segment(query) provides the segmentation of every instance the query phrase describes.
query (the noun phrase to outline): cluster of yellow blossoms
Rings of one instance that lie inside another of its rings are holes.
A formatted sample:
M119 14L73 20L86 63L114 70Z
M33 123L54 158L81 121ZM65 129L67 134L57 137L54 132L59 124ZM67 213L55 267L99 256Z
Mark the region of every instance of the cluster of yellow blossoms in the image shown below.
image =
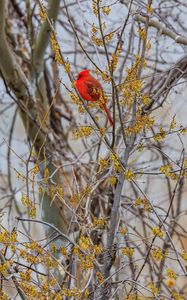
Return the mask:
M139 197L135 199L134 205L137 206L143 206L144 210L148 212L152 211L151 210L151 206L149 200L147 198L143 198Z
M165 165L164 165L160 167L160 172L166 176L167 177L172 179L173 180L177 180L179 179L179 175L177 171L176 173L173 168L172 164L167 164Z
M158 227L152 227L152 232L153 234L161 239L163 238L164 234L162 230Z
M75 246L73 252L73 253L79 260L81 269L84 271L85 270L93 269L94 265L94 260L97 255L100 255L103 250L101 246L99 245L93 245L89 237L85 236L82 235L79 239L78 244L78 246Z
M79 127L80 128L74 130L74 135L75 139L77 139L85 137L89 137L93 132L93 128L90 126L83 126Z
M29 197L23 194L22 195L22 199L21 197L22 204L28 208L28 214L31 218L35 218L36 216L36 207L34 202L30 199L29 198Z

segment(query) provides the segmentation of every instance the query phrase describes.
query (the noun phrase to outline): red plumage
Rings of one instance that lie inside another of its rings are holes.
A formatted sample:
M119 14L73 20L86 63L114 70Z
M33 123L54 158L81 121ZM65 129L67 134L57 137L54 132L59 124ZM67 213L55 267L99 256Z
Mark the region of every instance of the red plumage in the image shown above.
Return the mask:
M104 96L103 88L102 87L98 80L92 76L89 72L91 71L89 70L84 70L80 72L76 81L76 87L80 95L84 100L89 101L95 101L99 100L100 96ZM105 103L101 105L102 106L106 113L111 126L113 126L113 121L109 111Z

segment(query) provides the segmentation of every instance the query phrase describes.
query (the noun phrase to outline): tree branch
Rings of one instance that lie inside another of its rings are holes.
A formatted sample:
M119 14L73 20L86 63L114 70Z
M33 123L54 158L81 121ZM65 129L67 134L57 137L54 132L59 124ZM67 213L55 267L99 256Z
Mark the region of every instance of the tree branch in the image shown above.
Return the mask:
M169 37L175 41L175 42L180 44L187 45L187 38L177 34L171 30L165 27L161 22L151 19L149 19L149 26L152 27L156 28L160 33ZM140 15L135 15L134 18L135 21L138 21L143 23L146 24L146 22L147 18Z
M1 0L0 4L0 69L7 84L16 96L18 105L20 109L20 114L28 137L32 142L37 154L38 158L41 163L41 169L44 168L43 163L44 157L45 155L43 149L45 148L46 152L52 153L54 150L54 146L48 136L45 125L48 119L49 111L48 107L43 107L42 111L43 115L40 121L40 126L37 121L42 104L40 100L38 107L37 108L36 98L34 93L38 94L38 85L34 90L34 85L31 86L30 82L28 80L18 64L7 42L5 31L5 20L7 12L7 0ZM65 232L65 226L63 218L59 208L55 203L51 204L51 197L45 193L45 201L43 201L44 219L47 221L51 221L59 228ZM53 156L52 162L49 163L48 168L51 173L53 173L55 168L53 164L54 158ZM59 182L58 174L54 179L57 182Z
M19 283L14 275L14 273L15 273L13 269L10 268L12 267L8 267L7 269L9 275L10 273L10 278L11 278L16 288L19 295L22 300L26 300L27 298L25 294L20 287ZM1 264L5 264L6 262L5 258L0 250L0 258Z
M38 76L39 75L43 68L43 66L44 60L43 60L46 49L49 43L50 33L50 26L48 20L46 19L41 26L40 30L38 34L34 48L33 55L33 64L34 72L36 72ZM60 3L60 0L49 0L48 5L47 15L50 20L52 20L52 21L54 24L56 20L58 15Z
M153 19L149 19L149 21L148 25L157 29L160 33L169 37L175 41L176 43L180 44L187 45L187 38L181 35L177 34L173 31L172 30L167 28L164 24L158 21ZM135 21L144 23L145 25L147 21L148 14L143 14L146 16L143 16L139 14L136 13L136 11L134 11L133 17ZM128 0L120 0L120 3L125 5L128 6L129 2Z

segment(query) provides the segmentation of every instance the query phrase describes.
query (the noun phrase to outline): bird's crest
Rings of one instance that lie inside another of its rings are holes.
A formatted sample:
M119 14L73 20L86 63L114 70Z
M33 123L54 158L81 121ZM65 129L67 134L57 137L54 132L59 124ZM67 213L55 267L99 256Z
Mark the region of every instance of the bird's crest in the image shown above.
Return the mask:
M90 70L85 70L81 71L78 75L78 78L80 78L89 74Z

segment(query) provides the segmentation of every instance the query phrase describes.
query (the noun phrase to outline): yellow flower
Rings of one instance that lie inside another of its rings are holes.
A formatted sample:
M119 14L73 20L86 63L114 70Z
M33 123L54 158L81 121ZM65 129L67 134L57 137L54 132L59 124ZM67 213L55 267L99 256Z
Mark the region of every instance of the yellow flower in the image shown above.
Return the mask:
M40 12L39 13L42 20L43 21L45 21L47 16L46 11L46 9L43 3L42 3L40 8Z
M65 72L69 74L71 71L71 66L69 62L67 61L64 65Z
M144 40L146 39L146 32L144 28L139 28L138 31L139 34L141 39Z
M125 173L125 179L129 181L133 181L131 180L135 179L135 175L131 169L127 169Z
M90 289L86 288L84 294L86 299L89 299L90 293L89 294L89 290Z
M183 298L179 293L175 292L172 292L172 295L173 299L178 300L184 300L184 296Z
M143 202L143 200L139 197L137 198L136 199L134 203L135 206L140 206Z
M0 287L0 299L4 300L8 300L9 298L7 294L5 294L5 293Z
M174 278L168 277L166 280L166 285L169 287L174 287L176 284L176 280Z
M120 227L120 232L123 236L124 235L127 233L127 228L125 227Z
M162 239L164 235L163 231L158 227L152 227L152 230L153 234L157 236Z
M185 251L184 250L181 254L182 258L185 260L187 260L187 252Z
M176 123L176 117L174 116L170 125L169 130L170 131L174 129L175 129L177 124Z
M86 255L85 259L81 259L81 266L82 270L94 269L93 268L93 263L94 257L90 255Z
M149 286L151 290L153 295L157 295L158 293L158 288L156 288L154 282L151 282Z
M96 275L100 283L103 283L104 282L104 278L102 274L100 274L102 273L98 271L97 273L96 271Z
M93 249L93 247L91 243L90 242L89 238L87 237L81 236L79 239L78 243L81 249L84 250Z
M150 52L149 51L151 48L151 43L149 39L146 44L146 52Z
M90 136L92 134L93 130L93 128L89 126L82 126L78 129L75 129L74 132L74 137L77 139Z
M147 13L152 14L153 14L154 10L151 6L152 5L148 4L146 5Z
M129 134L137 134L141 132L141 131L145 129L149 129L150 127L154 125L154 120L155 122L154 118L150 118L147 114L145 114L142 116L141 112L141 108L136 115L136 120L135 125L127 127L126 129L126 133Z
M152 251L153 257L156 259L154 260L161 261L164 257L162 251L159 247L159 249L154 248Z
M97 2L96 1L92 1L92 7L93 13L97 16L98 15Z
M93 34L96 34L98 31L97 27L96 27L93 23L92 28L91 30Z
M105 159L101 158L99 160L100 169L102 170L106 169L109 165L109 161Z
M172 170L172 165L171 164L167 164L160 167L160 172L166 176L169 177Z
M110 157L113 163L114 167L114 169L115 171L120 173L122 170L122 168L120 162L119 163L118 158L116 154L111 153Z
M36 216L36 210L35 203L30 200L26 195L22 194L22 199L21 197L22 204L26 206L28 209L28 213L31 218L35 218Z
M174 271L170 268L169 269L168 267L167 272L168 277L176 279L177 276L176 275Z
M99 129L101 135L104 135L106 132L106 128L103 127Z
M116 51L118 52L112 53L112 58L110 62L110 69L115 70L117 67L118 62L120 54L121 54L121 48L120 48Z
M166 132L165 131L161 126L160 131L160 132L154 136L154 140L160 142L162 142L166 136Z
M143 104L145 105L149 105L151 101L150 97L147 95L142 95L142 98L141 96Z
M55 56L55 60L59 65L63 65L63 63L64 63L60 52L60 48L58 43L56 39L56 37L52 32L51 37L51 47L53 51Z
M132 257L134 253L134 248L126 247L122 249L122 253L127 256L130 257Z
M61 246L60 249L60 253L64 256L68 255L67 254L67 249L66 248Z
M184 128L179 131L184 135L187 133L187 128Z
M109 15L109 14L111 11L111 7L109 6L103 6L102 9L103 14L105 15Z
M97 38L94 33L91 37L92 41L95 45L99 47L102 46L103 46L103 40L101 38Z
M51 249L54 254L57 250L55 243L52 243L51 245Z
M113 39L114 33L112 32L108 33L104 38L106 43L108 43Z
M105 228L104 227L106 226L107 222L105 219L101 218L100 219L94 218L93 223L93 227Z
M109 178L109 182L111 185L115 185L117 181L117 178L114 176L110 176Z
M124 299L127 300L135 300L136 299L134 294L133 293L129 293L131 294L126 298Z
M102 253L103 249L101 245L98 245L94 246L94 251L95 255L98 255Z

